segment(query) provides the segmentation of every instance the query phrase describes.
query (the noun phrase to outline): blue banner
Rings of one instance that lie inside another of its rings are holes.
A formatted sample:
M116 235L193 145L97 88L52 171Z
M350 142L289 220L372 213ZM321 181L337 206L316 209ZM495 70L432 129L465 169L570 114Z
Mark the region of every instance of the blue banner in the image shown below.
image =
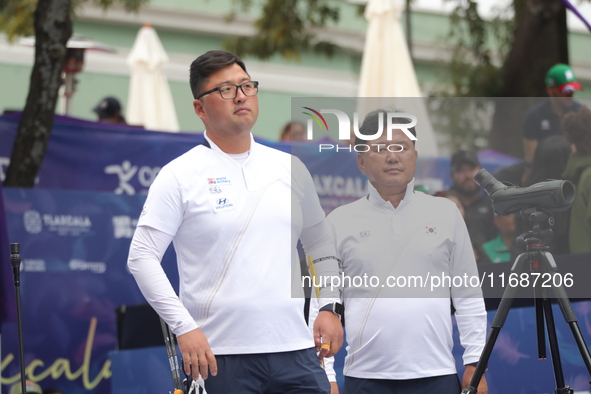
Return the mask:
M489 389L489 394L504 394L508 393L525 394L555 393L556 385L553 372L550 348L546 337L547 358L543 360L538 360L536 330L536 316L534 307L526 307L511 309L495 344L488 365L488 370L485 374ZM558 305L554 304L552 309L556 328L565 383L571 387L577 393L589 393L589 375L569 327L566 323ZM588 344L591 337L591 302L587 301L573 303L573 309L578 317L583 336ZM459 344L459 335L456 327L454 334L454 354L458 372L463 373L462 357L463 349ZM495 315L497 311L490 311L488 315L489 329Z
M488 364L488 370L485 374L489 389L489 394L504 394L509 393L528 394L554 393L555 385L549 346L547 345L548 359L539 361L537 354L535 311L534 307L512 308L499 336ZM165 355L166 350L162 347L115 352L111 356L114 372L112 394L138 394L165 393L172 389L172 380ZM589 393L589 376L569 328L566 324L558 306L554 304L553 311L555 319L565 382L578 393ZM584 338L588 341L591 337L591 302L585 301L572 304L579 319ZM453 352L456 362L456 367L461 379L464 369L462 358L464 349L460 346L459 331L454 323L454 345ZM343 375L342 375L344 348L337 355L336 365L337 377L342 391ZM489 329L496 311L490 311L488 315Z
M87 121L60 116L56 116L47 151L38 178L37 188L104 191L127 195L145 194L158 172L165 164L203 142L203 135L192 133L170 133L151 131L132 127ZM330 140L295 143L291 144L256 139L261 143L293 154L301 159L307 166L314 178L319 194L327 212L345 202L349 202L364 194L365 180L357 168L356 153L344 150L319 153L318 144ZM421 156L419 152L416 175L417 183L434 192L451 186L449 157L430 158ZM20 117L19 113L0 115L0 180L4 179ZM516 159L491 151L478 153L483 167L492 172L500 167L515 163Z
M40 171L36 188L31 190L5 189L3 205L0 197L0 251L1 291L0 318L8 318L2 326L2 358L1 381L4 389L18 380L19 369L13 281L8 256L8 241L20 243L22 258L21 286L27 378L40 383L43 388L58 387L69 394L88 393L110 393L111 374L125 371L114 370L108 355L116 346L116 307L123 304L131 305L146 302L126 267L129 245L147 190L162 166L203 141L202 134L165 133L56 116L47 152ZM327 212L338 206L355 200L366 193L366 180L357 168L355 152L319 153L315 143L283 143L259 141L264 144L296 155L307 165L313 177L322 205ZM417 167L417 184L433 191L449 186L449 158L420 158ZM0 115L0 178L4 180L20 114ZM481 156L482 165L490 171L516 160L493 154ZM174 253L170 249L163 259L163 265L175 287L179 284ZM171 371L145 370L154 377L161 372L166 380ZM117 382L129 380L129 375L120 378ZM2 205L7 209L3 219Z
M128 195L145 194L161 167L176 157L186 152L204 140L201 134L192 134L153 132L131 127L92 122L56 116L47 151L39 174L37 187L45 188L106 191ZM0 177L4 179L19 120L20 114L0 116Z
M125 265L130 243L145 196L116 196L109 193L15 189L8 188L4 190L6 217L10 242L20 242L22 258L21 289L25 358L28 379L38 382L44 389L56 386L69 394L86 393L110 393L111 370L108 352L116 349L116 308L120 305L138 304L146 302ZM19 371L16 323L8 322L2 326L2 385L11 385L19 380ZM163 259L163 267L177 289L178 283L175 257L171 247Z
M10 252L9 247L8 236L4 211L4 206L2 188L2 182L0 182L0 282L1 286L0 293L0 325L6 321L16 321L16 309L15 290L12 270L9 255Z

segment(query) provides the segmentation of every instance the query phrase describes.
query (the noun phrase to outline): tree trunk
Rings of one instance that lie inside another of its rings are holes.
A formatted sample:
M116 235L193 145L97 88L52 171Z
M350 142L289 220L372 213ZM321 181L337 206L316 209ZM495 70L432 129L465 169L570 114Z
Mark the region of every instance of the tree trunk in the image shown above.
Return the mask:
M502 76L502 97L546 97L544 81L546 73L550 67L557 63L568 63L568 33L566 23L566 9L560 0L515 0L515 17L516 27L513 44L503 65ZM532 100L499 99L493 120L493 127L490 135L489 146L495 150L518 157L523 157L522 133L523 119Z
M72 24L70 16L70 6L71 0L39 0L34 14L34 24L36 41L35 48L35 61L30 80L29 91L25 107L20 120L5 181L3 186L24 187L33 187L48 145L48 141L52 130L58 93L61 82L62 69L66 55L66 44L72 33Z

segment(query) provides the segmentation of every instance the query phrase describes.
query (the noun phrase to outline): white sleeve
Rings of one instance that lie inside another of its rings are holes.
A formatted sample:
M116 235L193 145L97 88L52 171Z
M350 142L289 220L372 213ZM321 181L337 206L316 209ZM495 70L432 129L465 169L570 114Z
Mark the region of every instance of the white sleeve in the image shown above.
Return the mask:
M174 174L167 165L161 169L151 186L140 216L138 222L138 226L147 226L174 236L181 225L183 221L184 208L180 184Z
M303 228L307 228L317 224L324 219L325 214L320 203L313 179L305 165L296 157L292 157L292 190L300 201L303 218Z
M197 328L197 324L183 305L176 294L161 265L161 260L173 237L172 235L166 233L147 226L138 226L132 240L128 260L128 268L135 279L142 293L148 302L170 327L174 334L180 335Z
M456 309L455 315L460 335L460 341L464 349L463 359L464 365L474 363L478 361L484 348L486 337L487 317L483 300L474 298L454 299L454 306Z
M463 359L464 365L477 362L480 357L486 341L487 315L481 289L479 286L471 287L458 287L452 286L451 292L453 304L456 310L455 315L460 335L460 341L464 349ZM467 277L478 276L478 271L471 242L466 227L465 222L456 208L454 236L455 243L451 258L452 272L453 277L467 275Z
M311 255L314 262L314 266L318 277L339 277L340 273L340 266L336 254L335 239L333 229L326 219L310 227L303 229L300 237L306 256ZM320 288L320 307L335 302L341 302L342 294L342 286L332 288L328 286L324 286ZM318 281L323 284L334 283L330 280L326 281Z
M309 314L308 322L309 328L313 335L313 328L314 322L319 312L319 306L318 301L313 295L310 301ZM334 369L334 357L330 357L328 358L324 358L324 369L330 383L331 382L336 382L336 373Z

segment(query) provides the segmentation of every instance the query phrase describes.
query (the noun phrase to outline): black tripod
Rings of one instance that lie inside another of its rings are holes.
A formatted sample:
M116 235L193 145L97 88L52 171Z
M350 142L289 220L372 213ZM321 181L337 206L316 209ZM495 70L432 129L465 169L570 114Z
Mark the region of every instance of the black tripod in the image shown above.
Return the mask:
M534 289L538 346L538 359L545 359L546 355L544 321L547 330L556 385L555 394L570 394L574 392L570 387L565 385L551 304L547 296L548 290L552 290L559 304L563 315L571 330L588 372L591 376L591 356L578 325L578 321L566 292L563 281L550 280L548 289L542 286L543 282L548 285L548 281L537 280ZM526 251L517 257L511 269L511 275L516 274L518 278L525 273L529 262L530 272L539 274L530 277L541 279L545 276L552 277L559 274L553 257L545 243L553 236L550 228L554 223L554 219L546 212L538 208L531 208L520 211L520 216L533 223L533 229L520 235L517 239L517 244L526 246ZM505 289L491 326L491 331L469 385L461 394L474 394L485 371L492 351L499 334L503 326L519 287L508 284Z
M20 363L20 373L21 392L26 394L25 364L24 361L24 345L22 323L22 318L20 294L20 266L22 259L20 253L20 243L10 243L10 261L13 268L14 285L15 287L17 320L18 340Z

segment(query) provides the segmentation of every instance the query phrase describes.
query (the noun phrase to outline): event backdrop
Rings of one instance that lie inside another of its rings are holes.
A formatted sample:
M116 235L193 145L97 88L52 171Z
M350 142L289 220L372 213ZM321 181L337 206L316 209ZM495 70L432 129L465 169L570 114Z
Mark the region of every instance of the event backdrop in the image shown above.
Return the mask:
M49 146L40 171L36 187L54 189L103 191L126 195L145 194L161 167L203 141L203 135L192 133L171 133L157 132L126 126L105 124L60 116L56 116L55 124L49 142ZM260 140L263 144L296 154L308 167L313 176L321 199L327 211L343 202L349 202L363 195L365 179L356 168L356 153L344 151L318 153L318 141L291 144ZM423 157L419 154L417 173L418 183L426 185L433 191L448 187L450 183L450 166L448 157ZM0 180L4 180L19 119L20 113L0 115ZM516 159L491 151L479 152L482 165L491 172L500 167L515 163Z
M58 386L70 394L86 392L109 393L111 370L107 352L116 348L116 307L122 304L139 304L145 301L126 266L126 259L130 242L145 196L117 196L109 193L51 190L4 189L7 224L10 242L20 242L22 255L21 290L26 363L29 378L40 381L44 388ZM19 371L16 325L12 320L2 326L2 384L11 384L17 380ZM164 257L163 264L175 287L179 287L174 255L170 250Z
M2 188L2 182L0 182L0 267L5 267L0 270L0 282L1 286L0 291L0 323L7 320L15 320L16 314L14 283L12 271L9 267L11 266L9 259L9 244L4 212L4 208Z
M143 196L118 196L110 193L33 189L4 189L4 195L10 242L20 242L23 259L21 278L27 376L46 388L57 386L69 394L96 393L146 394L168 392L172 384L164 347L116 352L116 307L122 304L131 305L143 303L143 298L126 267L126 257L134 227L143 202ZM530 394L553 392L551 360L541 362L536 359L535 322L533 307L512 310L491 359L487 376L490 381L491 394L516 393ZM588 377L569 330L556 307L555 314L566 381L580 392L588 392ZM5 390L18 379L17 341L16 324L12 321L2 325L2 383ZM585 339L591 338L591 302L578 302L574 305ZM163 266L177 286L178 281L173 253L170 249L163 259ZM461 363L461 348L456 345L454 352L457 361ZM489 323L494 315L492 310L489 314ZM339 366L343 356L342 351L339 355Z
M35 189L4 189L4 199L5 221L0 210L1 293L0 318L4 319L2 327L2 346L1 381L4 389L18 380L18 354L11 267L7 258L7 242L20 242L23 259L21 282L27 375L29 379L38 381L45 389L56 385L69 394L111 392L111 374L125 372L142 365L126 365L114 372L108 352L116 350L116 307L123 304L131 305L145 302L125 265L130 242L147 190L161 167L174 158L202 142L203 135L185 133L169 134L122 126L114 126L57 116L47 151ZM365 180L356 168L355 153L346 152L318 155L314 144L300 145L295 149L289 144L261 141L265 144L284 151L295 151L311 171L322 203L327 212L339 205L356 199L366 193ZM436 189L449 186L449 158L420 158L417 171L418 182ZM0 177L4 179L20 114L0 115ZM513 163L513 159L489 152L481 155L482 163L489 171ZM178 282L173 250L168 251L162 264L177 286ZM134 383L129 374L119 378L118 382ZM169 373L147 370L149 374ZM3 225L7 225L7 241Z

